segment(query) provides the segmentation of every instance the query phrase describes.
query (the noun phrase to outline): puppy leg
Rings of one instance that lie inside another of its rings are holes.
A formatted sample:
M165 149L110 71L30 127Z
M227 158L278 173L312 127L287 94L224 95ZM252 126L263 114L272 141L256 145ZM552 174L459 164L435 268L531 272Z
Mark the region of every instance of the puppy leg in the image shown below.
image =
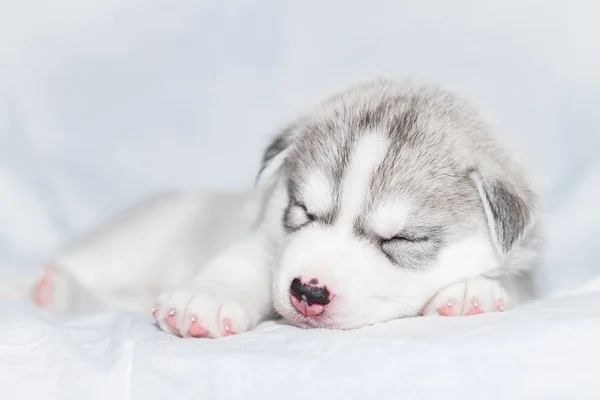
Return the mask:
M191 283L179 289L162 294L158 298L153 313L161 329L185 337L208 337L215 338L242 332L252 329L260 322L268 318L272 314L271 285L272 266L274 262L269 247L269 242L258 234L234 244L208 264Z
M65 249L46 265L36 283L28 291L35 303L51 311L61 313L69 312L102 311L112 309L139 311L148 309L158 292L157 287L181 282L193 275L192 268L187 269L185 263L176 263L172 253L187 255L185 245L180 237L187 237L189 226L196 223L194 217L203 204L196 197L177 194L165 193L146 200L120 213L93 231L85 235ZM161 268L168 264L170 280L160 278Z
M34 302L39 306L55 313L66 313L84 311L90 309L101 309L101 303L92 292L73 276L71 273L52 264L47 264L44 267L41 275L33 286L33 290L31 296Z

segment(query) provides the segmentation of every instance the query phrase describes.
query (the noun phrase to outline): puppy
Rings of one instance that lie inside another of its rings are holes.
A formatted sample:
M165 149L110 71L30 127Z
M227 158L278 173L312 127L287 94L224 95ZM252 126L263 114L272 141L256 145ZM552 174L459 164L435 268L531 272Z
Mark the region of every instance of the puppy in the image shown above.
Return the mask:
M160 329L184 337L219 337L250 330L264 320L278 316L301 328L353 329L398 318L425 315L457 316L506 310L535 296L532 280L539 248L536 232L536 198L519 166L498 142L492 128L468 102L442 88L403 81L378 80L356 85L330 98L291 123L266 148L254 191L240 193L191 196L176 194L164 195L132 210L56 258L33 290L36 302L58 312L84 311L111 307L138 310L151 306Z

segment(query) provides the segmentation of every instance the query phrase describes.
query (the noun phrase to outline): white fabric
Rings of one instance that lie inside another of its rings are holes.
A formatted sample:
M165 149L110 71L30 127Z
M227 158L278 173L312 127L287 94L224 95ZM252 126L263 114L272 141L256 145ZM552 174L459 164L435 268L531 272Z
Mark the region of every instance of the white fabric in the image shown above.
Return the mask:
M418 76L458 88L491 110L530 168L541 192L547 239L541 281L545 293L576 286L598 274L600 251L600 132L600 50L599 3L593 0L560 1L517 0L500 2L454 1L205 1L150 2L141 0L18 0L0 5L0 273L13 275L32 270L56 252L62 243L152 191L176 186L191 189L251 185L265 140L285 121L332 90L374 74ZM324 397L337 391L351 398L369 398L373 395L400 398L504 398L597 398L599 381L590 375L596 369L600 294L592 289L576 297L550 301L505 315L440 320L414 319L354 332L303 331L267 325L257 332L221 341L177 341L155 331L147 317L121 315L74 317L65 323L23 305L3 303L0 307L0 398L174 398L196 393L198 398L297 397L307 392Z
M425 317L400 320L355 331L304 330L271 322L265 323L252 332L216 340L179 339L156 330L148 316L114 314L56 319L32 308L8 304L0 308L0 383L3 395L12 399L145 399L302 399L313 398L336 399L532 399L597 399L600 392L597 367L600 356L600 291L557 299L549 299L512 312L457 318Z

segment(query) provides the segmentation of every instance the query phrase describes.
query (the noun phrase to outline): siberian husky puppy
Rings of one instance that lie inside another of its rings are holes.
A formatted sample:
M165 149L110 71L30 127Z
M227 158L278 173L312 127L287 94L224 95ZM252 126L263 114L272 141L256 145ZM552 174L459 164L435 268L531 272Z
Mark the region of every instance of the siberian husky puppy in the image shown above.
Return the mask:
M132 209L70 248L49 264L32 292L37 303L59 313L114 308L152 311L160 329L184 337L216 337L248 331L267 318L279 315L295 326L351 329L399 318L426 315L456 316L504 311L535 296L531 279L537 259L536 199L523 173L480 113L461 97L438 87L402 81L378 80L356 85L330 98L290 123L265 149L255 189L239 193L165 194Z

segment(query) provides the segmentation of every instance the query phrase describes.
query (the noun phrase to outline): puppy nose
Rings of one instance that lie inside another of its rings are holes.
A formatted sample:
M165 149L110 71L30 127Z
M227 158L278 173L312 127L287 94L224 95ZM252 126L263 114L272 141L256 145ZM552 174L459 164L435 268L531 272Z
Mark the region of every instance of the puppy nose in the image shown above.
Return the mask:
M304 284L299 278L295 278L292 282L290 288L290 300L293 306L306 317L318 315L324 311L324 307L330 302L330 292L324 287L319 285L317 279L312 279L308 284Z

